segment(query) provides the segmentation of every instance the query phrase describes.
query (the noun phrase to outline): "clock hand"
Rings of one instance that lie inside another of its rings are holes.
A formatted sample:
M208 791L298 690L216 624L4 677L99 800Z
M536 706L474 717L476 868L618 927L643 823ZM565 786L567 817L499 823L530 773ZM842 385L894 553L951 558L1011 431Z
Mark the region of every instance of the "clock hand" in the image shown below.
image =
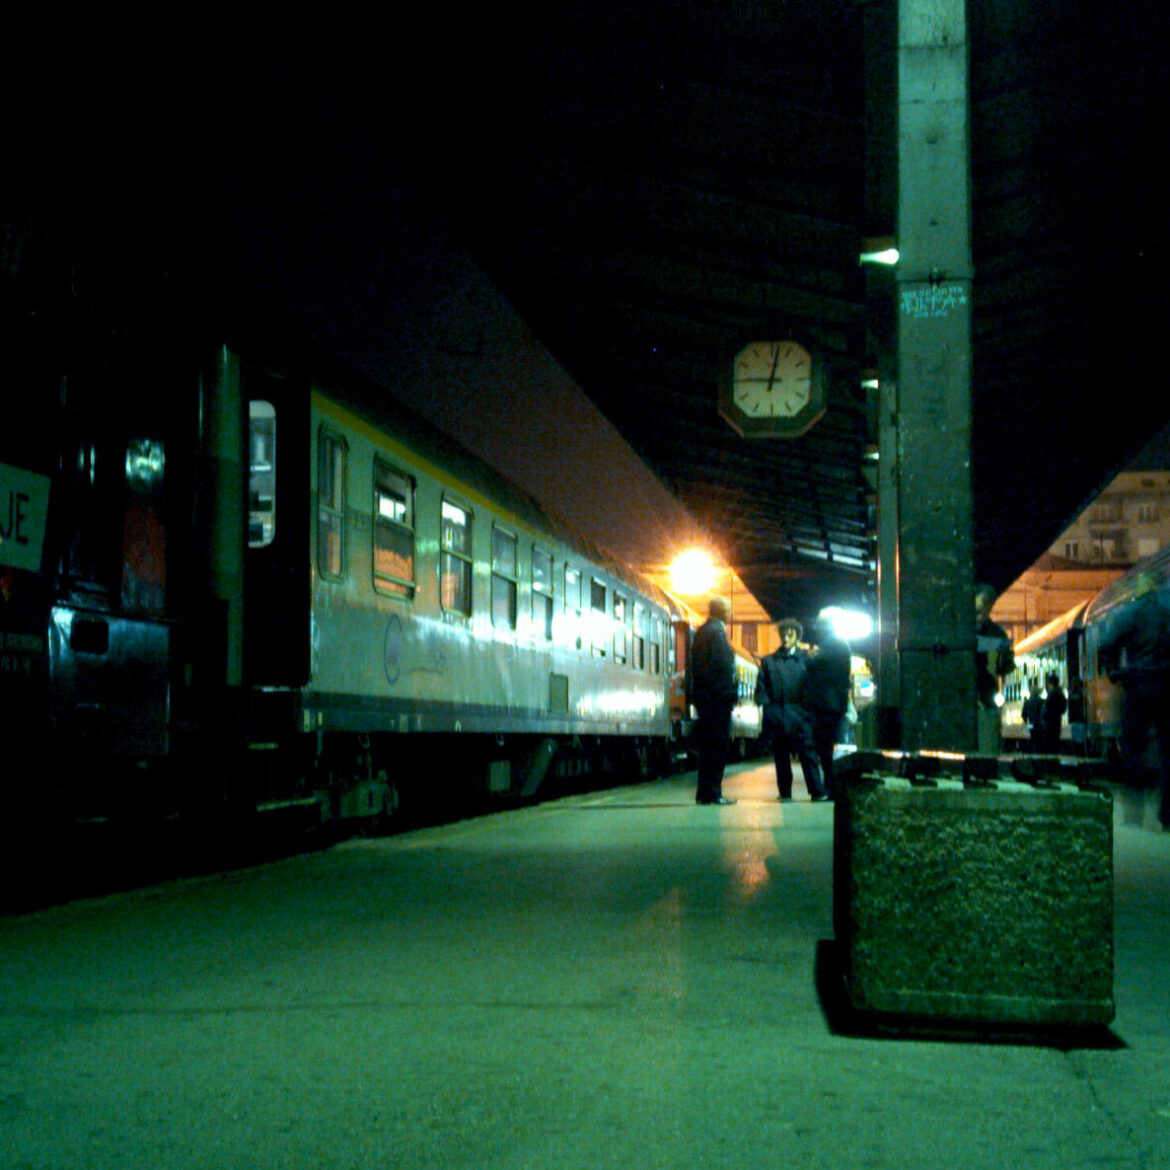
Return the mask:
M768 380L769 387L773 384L778 364L780 353L780 347L778 344L775 348L772 366Z

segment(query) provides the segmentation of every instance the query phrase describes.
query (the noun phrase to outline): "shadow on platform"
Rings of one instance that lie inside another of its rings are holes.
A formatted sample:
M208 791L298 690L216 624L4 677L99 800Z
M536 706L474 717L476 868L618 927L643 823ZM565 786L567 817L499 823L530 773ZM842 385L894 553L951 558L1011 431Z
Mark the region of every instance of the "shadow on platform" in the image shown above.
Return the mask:
M834 1035L855 1039L904 1040L1052 1048L1061 1051L1126 1049L1127 1045L1109 1028L1103 1025L1076 1028L1026 1027L1000 1027L990 1024L950 1023L857 1011L849 998L838 942L824 938L816 943L815 978L818 996L827 1026Z

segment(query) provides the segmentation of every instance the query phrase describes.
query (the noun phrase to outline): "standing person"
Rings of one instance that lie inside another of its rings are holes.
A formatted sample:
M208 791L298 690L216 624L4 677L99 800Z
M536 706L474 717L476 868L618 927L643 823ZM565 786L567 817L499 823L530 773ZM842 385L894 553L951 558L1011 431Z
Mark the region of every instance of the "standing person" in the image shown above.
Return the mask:
M1135 601L1103 635L1099 650L1101 658L1113 664L1108 675L1122 686L1121 737L1125 760L1131 771L1137 773L1152 728L1155 735L1159 757L1160 821L1164 828L1170 828L1170 612L1160 603L1153 575L1141 571L1135 581Z
M1000 705L998 701L1002 679L1010 673L1014 666L1014 656L1010 641L1004 629L991 619L990 612L997 596L995 589L988 584L978 584L975 589L974 603L975 611L977 729L978 753L998 756L1001 744Z
M1029 694L1022 706L1021 713L1023 721L1027 724L1030 730L1029 750L1035 753L1041 753L1044 749L1044 736L1043 732L1044 718L1044 700L1040 690L1039 679L1032 679L1029 683Z
M1061 726L1068 703L1057 674L1053 672L1046 676L1046 692L1043 705L1043 751L1050 754L1058 754L1060 749Z
M791 756L797 753L811 799L818 802L830 799L823 786L819 762L813 749L812 727L805 696L809 655L797 645L804 628L795 618L784 618L778 624L781 640L781 648L761 661L754 699L763 709L762 738L771 741L779 795L782 801L791 800L793 780Z
M698 804L730 805L736 802L722 795L722 782L727 759L732 714L737 698L737 686L734 655L724 627L730 616L730 603L723 597L713 597L710 602L708 619L695 633L691 650L691 701L698 711L696 742L699 758L696 798Z
M829 798L835 797L834 754L835 745L842 740L844 732L842 725L849 705L851 689L852 655L850 645L836 634L830 617L822 611L815 625L817 647L809 662L806 684L806 698L811 717L813 745L821 767L823 787Z

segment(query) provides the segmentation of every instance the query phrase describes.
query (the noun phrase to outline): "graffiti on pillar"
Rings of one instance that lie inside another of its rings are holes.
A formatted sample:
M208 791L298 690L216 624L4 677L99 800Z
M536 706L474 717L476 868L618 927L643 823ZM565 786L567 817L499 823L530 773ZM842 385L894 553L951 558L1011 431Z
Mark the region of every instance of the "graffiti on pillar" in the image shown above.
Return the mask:
M966 285L957 283L950 284L940 283L904 289L900 291L901 314L920 320L944 317L951 313L968 305L969 298Z

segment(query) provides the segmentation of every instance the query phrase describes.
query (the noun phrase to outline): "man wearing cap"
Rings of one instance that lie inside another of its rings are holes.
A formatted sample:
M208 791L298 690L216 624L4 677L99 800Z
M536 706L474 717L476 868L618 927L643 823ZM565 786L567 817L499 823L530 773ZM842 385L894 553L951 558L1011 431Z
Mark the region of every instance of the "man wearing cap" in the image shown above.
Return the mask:
M814 750L810 714L805 703L809 656L798 644L803 631L801 623L793 618L784 618L777 624L782 644L777 651L762 660L756 686L755 700L763 709L763 739L771 741L780 800L785 801L792 799L793 776L791 758L794 753L798 756L808 792L812 801L824 801L830 799L823 785L821 769Z
M697 710L696 744L699 756L696 804L728 805L736 802L722 795L722 782L727 758L732 713L738 696L734 654L724 628L731 614L728 599L716 596L709 602L709 618L696 632L692 643L690 667L691 702Z

